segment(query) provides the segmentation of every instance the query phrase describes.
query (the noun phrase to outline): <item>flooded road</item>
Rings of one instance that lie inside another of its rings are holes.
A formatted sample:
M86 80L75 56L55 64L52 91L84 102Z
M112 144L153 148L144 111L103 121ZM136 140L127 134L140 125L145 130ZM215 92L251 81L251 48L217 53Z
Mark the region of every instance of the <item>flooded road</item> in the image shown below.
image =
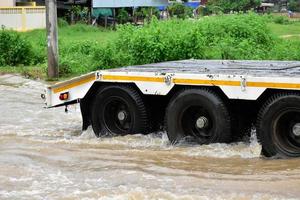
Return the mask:
M186 146L176 147L170 146L165 133L108 138L96 138L91 129L81 133L81 118L79 106L71 106L68 114L64 113L64 108L45 109L39 94L43 92L44 84L12 75L1 75L0 81L0 199L124 199L266 199L300 199L300 159L282 160L268 160L260 157L261 148L254 135L249 142L243 142L229 145L223 144L217 144L202 146Z

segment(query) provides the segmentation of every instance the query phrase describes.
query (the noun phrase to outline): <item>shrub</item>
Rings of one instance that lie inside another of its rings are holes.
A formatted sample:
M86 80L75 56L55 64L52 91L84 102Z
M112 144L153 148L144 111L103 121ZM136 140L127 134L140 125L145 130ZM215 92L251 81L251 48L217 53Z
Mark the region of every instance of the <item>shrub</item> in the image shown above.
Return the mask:
M65 27L69 25L67 21L63 18L58 18L58 26L61 27Z
M59 41L59 47L60 45L59 54L60 57L59 62L59 69L60 75L65 76L67 76L71 74L78 74L85 73L94 69L94 67L93 52L98 48L99 44L97 42L86 40L88 41L83 41L70 43L66 43L63 41Z
M244 15L240 14L238 15L218 16L206 18L196 21L183 20L175 19L167 21L155 21L146 25L142 28L136 27L129 25L120 27L120 36L116 43L118 49L126 54L131 56L133 64L140 64L174 60L195 58L200 59L263 59L268 51L274 46L273 37L267 27L264 18L254 14L250 14Z
M4 30L0 30L0 66L8 65L9 66L14 66L23 64L24 65L30 64L32 63L34 59L34 55L32 49L32 47L29 42L18 33L13 31Z
M275 44L274 46L268 54L268 57L264 59L275 60L300 60L300 41L295 41L287 40L277 39Z
M289 21L288 17L284 16L273 16L273 22L279 24L288 24L289 22Z

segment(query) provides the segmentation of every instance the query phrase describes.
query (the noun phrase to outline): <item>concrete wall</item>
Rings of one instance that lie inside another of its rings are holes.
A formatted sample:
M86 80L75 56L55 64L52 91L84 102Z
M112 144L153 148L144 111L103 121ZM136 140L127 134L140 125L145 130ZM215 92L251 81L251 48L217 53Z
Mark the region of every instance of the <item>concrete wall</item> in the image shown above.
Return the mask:
M11 7L16 5L15 1L16 2L17 1L13 0L0 0L0 7Z
M110 8L127 7L152 7L167 6L168 4L168 0L93 0L93 7L96 8Z
M46 20L45 7L15 7L13 8L0 8L0 27L3 26L7 29L11 29L19 31L25 31L35 29L41 29L46 27Z

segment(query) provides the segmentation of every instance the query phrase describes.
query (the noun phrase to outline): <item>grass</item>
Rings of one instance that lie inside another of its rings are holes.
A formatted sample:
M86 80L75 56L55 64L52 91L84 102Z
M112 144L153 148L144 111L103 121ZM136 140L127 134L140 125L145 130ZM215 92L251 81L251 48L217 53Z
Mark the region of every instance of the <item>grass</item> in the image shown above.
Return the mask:
M117 32L112 30L88 26L82 24L78 24L76 25L67 26L63 27L60 27L58 32L59 40L63 41L67 43L74 43L72 42L77 41L79 42L88 40L92 41L96 41L103 44L107 44L108 42L117 38ZM25 37L26 37L35 44L37 41L46 41L46 32L43 28L39 30L35 30L23 33Z
M300 42L300 22L296 21L298 22L291 22L287 24L283 24L269 23L268 26L271 30L273 34L280 37L292 40L299 40Z
M33 79L47 79L46 73L46 69L45 67L37 66L22 66L14 67L8 66L4 66L0 68L0 75L3 74L20 74L25 77Z

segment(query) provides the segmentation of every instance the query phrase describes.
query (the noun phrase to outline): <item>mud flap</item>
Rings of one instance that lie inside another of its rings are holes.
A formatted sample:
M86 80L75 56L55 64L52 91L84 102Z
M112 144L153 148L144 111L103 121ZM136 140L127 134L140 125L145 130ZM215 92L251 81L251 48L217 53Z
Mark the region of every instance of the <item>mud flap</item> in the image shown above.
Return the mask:
M82 129L83 131L87 130L87 129L91 124L90 114L90 110L88 102L84 99L81 99L80 102L80 106L82 118Z

